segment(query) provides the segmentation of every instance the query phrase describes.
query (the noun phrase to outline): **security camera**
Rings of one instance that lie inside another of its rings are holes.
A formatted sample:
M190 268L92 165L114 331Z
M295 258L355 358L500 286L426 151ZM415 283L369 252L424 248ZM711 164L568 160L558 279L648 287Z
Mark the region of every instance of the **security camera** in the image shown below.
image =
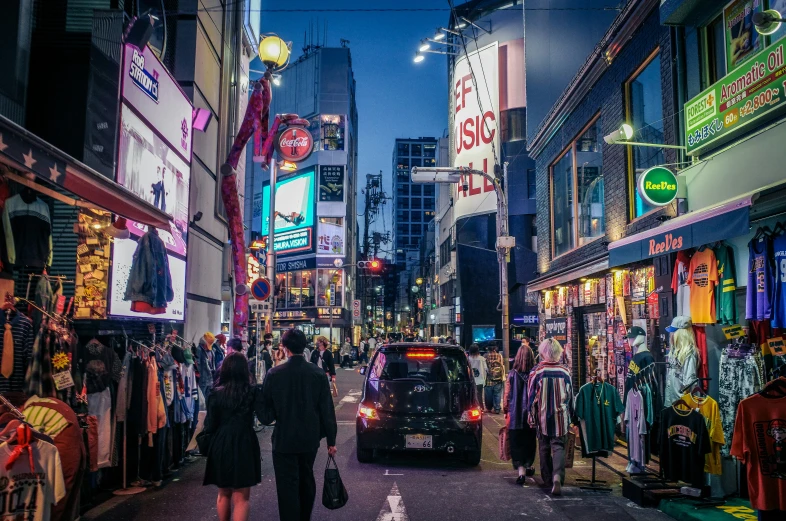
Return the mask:
M466 192L470 191L469 190L469 186L468 183L464 183L460 185L460 187L461 191Z
M200 221L203 216L203 212L202 211L198 211L193 217L193 221L196 222Z

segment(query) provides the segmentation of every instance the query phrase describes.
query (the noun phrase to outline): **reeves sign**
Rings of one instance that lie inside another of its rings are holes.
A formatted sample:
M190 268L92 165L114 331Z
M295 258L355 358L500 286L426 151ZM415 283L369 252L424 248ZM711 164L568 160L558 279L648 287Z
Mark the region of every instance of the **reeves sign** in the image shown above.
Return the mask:
M463 166L493 174L495 159L495 151L498 158L501 153L499 131L498 43L495 43L457 60L453 72L451 105L454 112L454 124L452 129L452 140L455 155L453 163L454 167ZM496 212L496 198L494 186L482 176L470 175L460 183L454 210L456 218L477 214ZM474 82L472 72L476 72Z

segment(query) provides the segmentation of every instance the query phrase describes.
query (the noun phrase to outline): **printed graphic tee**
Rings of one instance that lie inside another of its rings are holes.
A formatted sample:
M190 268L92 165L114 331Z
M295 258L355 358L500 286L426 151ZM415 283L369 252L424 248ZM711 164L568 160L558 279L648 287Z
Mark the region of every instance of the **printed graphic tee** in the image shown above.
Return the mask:
M686 250L680 250L677 254L672 280L671 286L677 302L676 309L676 315L690 316L690 287L688 283L689 273L690 257Z
M746 464L748 488L752 507L758 510L786 510L786 398L768 398L757 393L739 403L731 449L731 454Z
M646 449L645 451L646 443L645 437L648 433L648 424L646 414L644 396L635 388L629 392L625 412L626 431L628 440L629 464L626 471L632 472L647 464Z
M662 442L660 460L665 478L672 481L684 481L698 488L702 486L704 478L705 455L711 452L710 440L704 417L698 411L692 410L688 411L668 406L661 411L660 438Z
M716 318L718 323L726 325L737 324L736 314L737 310L735 295L736 287L736 272L734 260L734 253L730 246L726 244L721 244L718 248L714 249L718 268L718 286L715 290L716 300Z
M775 278L772 313L772 327L777 328L786 328L786 235L782 235L775 238L773 242L773 247L775 263Z
M746 308L746 319L751 320L764 320L771 319L773 287L773 247L769 238L765 237L762 239L749 242L749 263Z
M690 286L690 315L694 324L714 324L716 320L714 291L718 281L717 261L714 252L708 248L702 251L697 251L690 260L688 282Z
M0 519L4 521L46 521L50 519L52 506L61 500L66 493L60 457L55 445L35 439L31 444L33 451L34 470L30 469L30 459L27 452L23 453L14 463L10 470L5 469L13 449L6 442L0 446L0 497L4 497Z
M628 365L628 369L625 382L625 398L627 401L627 395L629 391L633 386L636 380L636 376L644 369L654 363L654 359L649 350L644 350L636 353L633 357Z
M706 455L704 471L711 474L721 475L722 473L720 450L725 443L725 437L723 431L719 406L717 402L711 397L699 398L694 398L691 394L687 393L681 397L690 407L698 409L701 415L705 418L711 444L711 452Z
M602 451L611 452L614 448L616 440L615 433L615 427L620 415L625 411L618 392L615 387L605 382L595 384L589 383L582 386L576 399L575 413L578 418L584 421L584 426L583 430L586 444L586 453L592 453Z

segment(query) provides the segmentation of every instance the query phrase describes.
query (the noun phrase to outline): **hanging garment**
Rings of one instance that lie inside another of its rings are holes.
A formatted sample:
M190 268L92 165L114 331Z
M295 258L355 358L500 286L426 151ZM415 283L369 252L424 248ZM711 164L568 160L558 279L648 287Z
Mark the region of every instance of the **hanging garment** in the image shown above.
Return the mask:
M715 300L714 293L718 280L717 261L712 250L708 248L694 254L690 261L688 281L690 288L690 315L694 324L714 324L716 320Z
M741 402L738 409L734 430L735 434L730 453L746 465L748 490L752 507L760 511L775 510L786 510L786 398L780 397L770 398L761 394L756 393Z
M768 236L749 243L749 259L748 280L746 304L746 319L751 320L763 320L771 318L774 283L773 277L774 269L774 260L772 243Z
M88 394L88 411L90 415L95 416L98 422L98 443L97 468L103 468L111 466L112 434L112 415L111 411L112 401L110 388L107 388L102 391L97 393Z
M575 404L575 414L582 422L582 431L583 437L582 450L589 454L601 451L609 452L613 451L616 441L615 428L620 416L625 410L616 388L605 382L587 383L579 389Z
M780 235L774 239L773 246L775 265L775 280L772 305L772 328L786 328L786 235Z
M660 462L665 479L672 481L684 481L699 489L704 484L704 471L705 457L711 450L709 434L704 417L698 411L692 410L688 411L678 410L673 407L666 407L661 411L660 433L661 447Z
M131 362L132 356L130 352L127 352L124 357L122 362L121 377L118 386L116 402L116 422L125 422L130 399L130 392L129 388L131 384Z
M119 382L119 377L122 372L122 363L116 353L111 349L104 345L96 339L92 339L85 347L83 354L83 360L85 376L85 381L88 393L97 393L102 391L111 385L112 380Z
M147 418L148 446L153 447L153 435L166 425L166 414L158 377L158 367L155 358L151 357L148 361L147 372L146 390L147 404Z
M19 266L28 266L41 269L52 264L52 245L51 224L49 206L31 191L30 195L18 194L8 199L3 210L3 220L8 258L10 263Z
M30 460L26 454L18 459L7 469L11 457L12 451L7 442L0 445L0 481L3 485L6 501L14 501L16 508L3 516L4 519L23 519L27 521L51 521L53 506L66 496L66 491L59 451L54 445L38 439L33 439L30 443L32 451L33 469L30 468Z
M666 384L664 396L664 402L665 406L669 406L682 396L682 389L696 380L698 356L694 355L688 356L682 365L673 356L673 352L670 352L668 358L668 368L666 378Z
M760 354L756 353L744 358L729 357L725 350L721 355L719 366L719 406L725 443L721 450L722 456L729 456L734 434L734 427L739 403L745 398L759 391L762 386L761 371L760 367L761 359Z
M627 394L637 380L637 375L655 362L653 357L649 350L643 349L634 355L628 364L628 368L625 381L624 391L625 401L627 398ZM618 362L617 367L624 367L624 363L620 365Z
M49 310L53 295L52 288L46 275L40 275L35 288L34 299L34 303L43 310ZM33 322L34 331L38 331L44 316L42 312L32 306L29 306L29 314Z
M671 286L673 292L676 297L676 316L690 316L690 287L688 280L690 260L690 256L686 250L680 250L677 254L673 274Z
M155 229L151 228L140 240L134 254L131 269L123 300L132 301L132 311L153 314L160 314L165 312L168 303L174 299L170 270L165 246Z
M646 438L652 423L651 409L649 419L647 416L647 409L643 395L638 389L634 388L629 392L625 410L625 421L628 446L628 458L629 462L626 471L632 474L642 473L646 472L646 464L650 461L646 450L647 442Z
M736 288L736 271L734 259L734 250L727 244L721 243L714 251L716 257L718 269L718 285L715 292L716 296L716 319L718 323L725 325L737 324L737 310L735 294Z
M703 390L706 392L708 391L708 378L709 374L706 330L705 326L694 325L692 327L696 341L696 347L698 355L696 370L696 377L704 379L700 383Z
M13 370L8 379L0 373L0 393L15 392L25 392L25 382L26 372L33 354L34 332L30 319L20 312L11 318L11 332L13 340ZM7 313L0 311L0 359L4 352L4 333Z
M681 397L692 409L697 409L705 419L707 426L711 444L711 451L707 455L705 461L704 471L711 474L722 475L722 470L720 452L721 449L726 443L723 431L720 412L718 404L714 399L709 396L701 398L695 397L688 393Z

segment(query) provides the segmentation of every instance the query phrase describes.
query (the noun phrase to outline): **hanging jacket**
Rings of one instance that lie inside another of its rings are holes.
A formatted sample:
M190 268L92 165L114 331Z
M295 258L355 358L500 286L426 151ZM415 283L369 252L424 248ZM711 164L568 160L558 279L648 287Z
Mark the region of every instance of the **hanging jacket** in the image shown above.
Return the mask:
M166 425L167 419L160 385L158 377L158 367L154 357L151 357L148 361L147 372L148 376L146 393L148 406L147 411L147 430L149 434L148 441L148 446L152 446L152 434L157 433L158 430Z
M165 246L154 228L150 230L140 239L134 255L125 293L124 300L132 302L132 308L139 312L146 307L153 308L146 312L153 314L163 313L168 303L174 299L171 276Z

